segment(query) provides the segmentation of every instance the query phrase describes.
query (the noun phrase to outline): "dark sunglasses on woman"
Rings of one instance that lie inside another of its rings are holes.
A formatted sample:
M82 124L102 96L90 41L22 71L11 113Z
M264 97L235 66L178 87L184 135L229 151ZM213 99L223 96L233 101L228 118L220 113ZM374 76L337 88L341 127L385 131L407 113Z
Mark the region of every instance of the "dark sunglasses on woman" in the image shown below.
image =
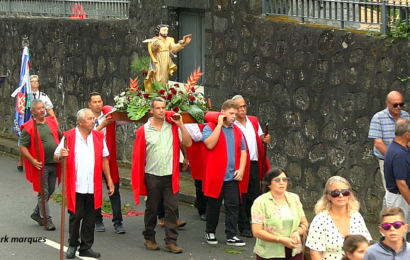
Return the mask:
M350 191L348 189L344 189L342 190L334 190L329 193L330 196L334 198L336 198L340 196L341 193L344 197L345 197L350 195Z

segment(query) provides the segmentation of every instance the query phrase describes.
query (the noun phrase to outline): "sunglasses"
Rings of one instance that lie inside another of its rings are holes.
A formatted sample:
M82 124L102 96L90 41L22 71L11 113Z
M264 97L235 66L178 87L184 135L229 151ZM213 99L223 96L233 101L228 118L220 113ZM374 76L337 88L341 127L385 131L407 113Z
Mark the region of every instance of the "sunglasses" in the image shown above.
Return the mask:
M334 190L329 193L330 196L334 198L336 198L340 196L341 193L344 197L345 197L350 195L350 191L346 189L342 189L344 190Z
M282 182L286 182L290 180L289 179L288 177L284 177L282 178L277 178L273 179L273 181L278 183L282 181Z
M397 229L401 228L404 224L405 223L401 221L397 221L393 223L384 223L380 225L383 229L387 231L388 230L390 230L392 226L396 229Z
M400 103L392 103L388 102L395 108L399 107L398 106L402 107L406 104L404 102Z

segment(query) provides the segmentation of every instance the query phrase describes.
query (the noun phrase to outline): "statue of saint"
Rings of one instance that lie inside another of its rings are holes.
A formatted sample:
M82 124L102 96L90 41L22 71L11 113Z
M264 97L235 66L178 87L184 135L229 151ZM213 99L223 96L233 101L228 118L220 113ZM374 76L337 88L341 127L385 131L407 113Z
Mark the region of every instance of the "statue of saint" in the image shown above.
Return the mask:
M184 36L184 39L176 43L172 37L168 37L168 25L161 24L156 27L155 32L156 36L151 39L143 41L148 43L148 50L151 58L149 70L147 76L144 81L144 86L147 93L152 93L151 86L152 83L160 81L165 88L169 78L177 70L177 66L173 63L172 58L176 57L175 53L179 52L181 50L190 43L192 35Z

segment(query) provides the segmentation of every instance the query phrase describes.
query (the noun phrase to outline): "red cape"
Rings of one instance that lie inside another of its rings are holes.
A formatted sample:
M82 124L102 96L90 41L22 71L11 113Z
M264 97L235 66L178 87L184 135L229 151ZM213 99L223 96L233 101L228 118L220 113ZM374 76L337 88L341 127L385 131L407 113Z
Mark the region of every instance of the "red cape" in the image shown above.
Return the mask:
M26 175L26 179L33 184L33 190L40 193L40 187L38 169L35 168L28 160L24 158L25 169ZM21 130L25 129L30 136L30 144L28 150L33 157L33 158L37 159L36 149L35 145L34 132L33 119L31 119L21 126ZM58 132L58 125L53 117L44 117L49 127L55 141L56 141L57 146L60 142ZM42 167L44 164L44 152L41 140L40 134L38 133L38 135L40 158L38 161L42 162ZM61 164L57 163L57 169L58 185L61 181ZM43 175L43 167L40 169Z
M203 142L204 141L196 142L193 141L191 146L186 148L187 150L187 155L189 163L190 171L193 179L198 180L203 180L206 174L207 162L208 150ZM203 131L204 125L200 124L198 124L198 126L201 132Z
M110 169L110 172L113 183L118 183L120 180L118 166L116 150L116 139L115 122L112 123L106 127L106 144L110 155L108 157ZM102 110L103 114L106 114L114 109L113 107L109 106L104 106ZM110 115L106 117L110 117Z
M145 184L145 169L146 147L145 133L144 124L136 132L136 136L133 153L131 177L133 193L134 193L134 199L137 206L139 203L139 195L147 195L147 192ZM173 154L172 179L172 185L174 194L179 191L179 168L180 142L178 132L178 126L172 122L173 148ZM170 118L176 112L170 111L166 111L166 120L171 123Z
M264 148L261 140L258 134L259 123L257 117L252 116L248 116L248 118L251 122L255 131L256 138L257 144L258 156L259 176L260 181L262 181L263 177L270 168L271 168L269 162L268 158L263 158L264 150ZM267 171L264 174L262 171L263 166L263 162L265 162L266 166L265 170Z
M76 128L74 128L64 133L64 135L67 141L67 146L69 149L69 155L67 158L67 179L66 183L67 195L67 206L70 211L74 213L76 212L76 181L75 160L75 156ZM94 149L94 208L97 209L101 207L102 203L102 177L103 153L103 147L104 133L100 131L92 130Z
M221 131L218 141L214 148L208 151L208 160L205 178L203 187L205 196L213 197L214 198L218 198L223 184L227 167L228 161L228 157L225 134ZM237 126L233 125L234 134L235 142L235 169L239 169L240 164L241 150L241 140L243 136L242 132ZM205 120L212 131L215 129L217 120L220 113L208 112L205 117ZM249 170L245 169L244 174L243 180L239 182L239 190L240 194L247 192L247 188L248 184L247 180L249 179Z

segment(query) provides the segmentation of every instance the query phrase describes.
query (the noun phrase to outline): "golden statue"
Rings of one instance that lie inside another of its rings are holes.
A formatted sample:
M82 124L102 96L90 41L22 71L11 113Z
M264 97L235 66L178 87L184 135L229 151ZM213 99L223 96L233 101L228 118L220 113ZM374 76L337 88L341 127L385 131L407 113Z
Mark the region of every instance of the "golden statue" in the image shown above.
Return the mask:
M192 36L190 35L184 36L183 40L182 40L175 44L174 38L168 36L168 25L158 25L155 30L155 34L156 36L151 39L146 40L143 42L148 42L148 49L151 59L148 73L144 81L145 92L150 93L152 92L151 87L152 83L160 81L165 89L165 87L169 78L177 70L177 66L173 63L172 58L176 57L175 53L179 52L181 50L190 43Z

